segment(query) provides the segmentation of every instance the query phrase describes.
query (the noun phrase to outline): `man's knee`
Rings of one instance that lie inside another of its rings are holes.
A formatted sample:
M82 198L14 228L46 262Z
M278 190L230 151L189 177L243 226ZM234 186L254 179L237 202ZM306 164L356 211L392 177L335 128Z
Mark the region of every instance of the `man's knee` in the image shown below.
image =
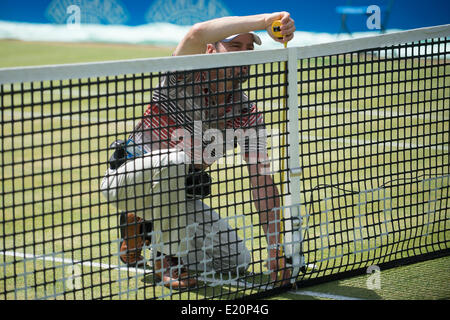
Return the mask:
M230 272L234 274L241 274L245 272L248 268L251 262L251 255L249 250L245 246L242 241L239 241L238 248L237 252L229 252L229 257L222 256L221 261L216 260L215 262L216 266L216 270L220 272Z

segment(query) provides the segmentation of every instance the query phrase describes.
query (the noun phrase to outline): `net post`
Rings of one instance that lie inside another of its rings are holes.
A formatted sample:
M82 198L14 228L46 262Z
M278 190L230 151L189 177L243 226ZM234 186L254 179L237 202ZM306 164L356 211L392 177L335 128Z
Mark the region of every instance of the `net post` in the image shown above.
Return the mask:
M294 47L288 49L288 56L287 107L288 117L287 131L288 139L287 182L290 192L284 195L285 210L283 216L285 228L284 239L285 253L287 258L291 261L292 271L291 283L295 283L298 275L300 271L305 264L302 254L302 240L301 225L302 225L300 192L301 190L300 177L301 169L299 161L300 157L299 148L299 130L298 107L297 70L297 49Z

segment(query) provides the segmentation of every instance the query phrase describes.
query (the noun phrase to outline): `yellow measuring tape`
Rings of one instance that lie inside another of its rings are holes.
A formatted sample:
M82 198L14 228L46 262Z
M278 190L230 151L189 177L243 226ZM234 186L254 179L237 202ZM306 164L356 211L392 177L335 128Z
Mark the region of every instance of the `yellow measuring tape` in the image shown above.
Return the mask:
M281 33L281 29L282 23L281 25L281 20L277 20L273 22L271 26L272 28L273 33L279 40L283 39L283 37ZM287 45L287 42L284 42L284 46L286 49Z

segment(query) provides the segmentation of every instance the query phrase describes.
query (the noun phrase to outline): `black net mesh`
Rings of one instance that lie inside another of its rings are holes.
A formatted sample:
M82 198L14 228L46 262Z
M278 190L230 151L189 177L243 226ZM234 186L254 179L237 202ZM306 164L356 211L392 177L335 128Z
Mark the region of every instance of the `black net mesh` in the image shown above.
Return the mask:
M298 60L298 83L288 83L286 61L175 72L149 73L79 79L25 82L1 85L1 206L0 299L232 299L253 297L290 290L290 282L304 285L364 272L372 265L386 266L448 254L449 236L449 196L450 46L448 37L394 46ZM298 134L287 130L290 119L287 115L287 85L298 85ZM286 197L300 193L302 222L297 226L286 213ZM289 141L299 141L301 172L292 173L288 167ZM296 241L289 230L300 230L300 252L292 252L287 241ZM291 190L291 179L300 179L301 190ZM301 267L301 271L296 279L292 270Z

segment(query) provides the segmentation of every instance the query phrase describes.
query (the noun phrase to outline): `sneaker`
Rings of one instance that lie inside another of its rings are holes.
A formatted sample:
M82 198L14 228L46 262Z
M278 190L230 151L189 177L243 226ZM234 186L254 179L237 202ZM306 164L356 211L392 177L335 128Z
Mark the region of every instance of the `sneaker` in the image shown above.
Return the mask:
M175 257L167 255L163 257L156 257L154 267L155 275L156 279L162 281L165 287L175 289L185 289L196 286L197 280L193 278L189 278L188 272L186 268L182 264L182 260Z
M124 219L121 224L122 237L123 239L121 243L120 250L120 260L129 267L150 268L145 262L145 260L142 254L142 248L144 244L149 245L149 240L144 241L143 222L144 222L142 218L136 216L132 213L127 213L129 214L125 214Z

